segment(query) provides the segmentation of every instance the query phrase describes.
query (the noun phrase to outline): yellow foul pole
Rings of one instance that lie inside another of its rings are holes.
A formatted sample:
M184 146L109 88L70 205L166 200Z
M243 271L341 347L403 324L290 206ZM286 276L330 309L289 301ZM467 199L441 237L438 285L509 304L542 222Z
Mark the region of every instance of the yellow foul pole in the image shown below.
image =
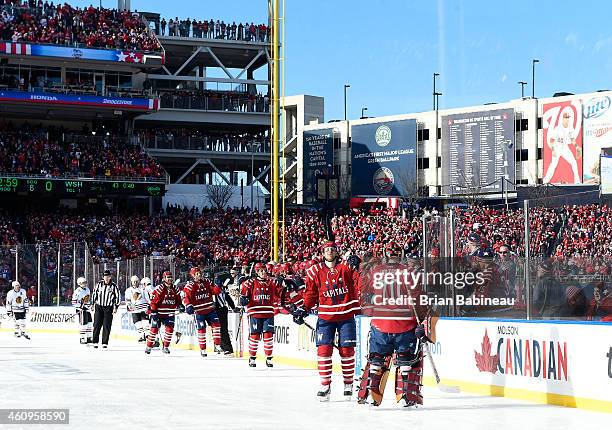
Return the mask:
M281 88L281 98L283 106L281 108L282 127L280 127L281 137L283 168L281 181L282 183L282 193L281 197L282 205L282 257L283 262L287 261L286 250L286 209L285 205L286 195L286 182L285 175L287 166L286 162L285 151L286 139L284 102L285 98L285 21L285 0L282 0L282 24L281 53Z
M272 79L273 89L272 130L272 208L272 233L273 239L272 243L273 251L272 260L278 261L279 239L279 209L278 205L279 197L279 136L279 115L280 111L279 104L280 100L279 69L279 0L273 0L273 25L272 29L273 39L273 74Z

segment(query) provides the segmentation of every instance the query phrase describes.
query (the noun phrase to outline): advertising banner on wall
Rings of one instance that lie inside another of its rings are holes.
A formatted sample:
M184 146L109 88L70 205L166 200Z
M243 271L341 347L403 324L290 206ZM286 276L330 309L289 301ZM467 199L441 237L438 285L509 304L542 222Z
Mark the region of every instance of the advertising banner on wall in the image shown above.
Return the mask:
M333 170L333 129L330 128L303 132L303 203L313 203L317 197L317 178L327 174L332 176Z
M515 189L514 109L498 109L493 110L456 114L442 117L442 194L458 194L492 192ZM504 185L502 182L507 173L507 180Z
M159 109L159 99L137 98L113 97L108 97L89 95L67 94L40 92L32 92L5 90L0 90L0 101L13 102L23 102L54 105L81 106L105 108L110 108L118 110L127 110L150 111Z
M351 127L352 150L352 196L393 196L398 197L416 195L417 189L417 125L415 119L370 124L356 125Z
M600 155L602 148L612 147L612 93L609 92L584 100L582 108L583 112L583 179L584 183L596 184L600 183Z
M612 148L603 148L600 155L601 177L601 195L612 195Z
M562 184L582 184L582 156L583 152L582 137L582 105L579 99L544 104L542 117L543 139L543 183Z
M0 42L0 53L14 55L38 57L51 57L82 60L93 60L109 62L136 63L144 63L147 53L139 51L115 50L99 48L99 49L92 48L50 45L43 45L9 42ZM163 53L159 52L152 55L161 56L161 65L164 60Z
M473 392L480 392L526 399L538 402L597 410L611 410L612 375L608 355L612 349L612 342L600 341L610 338L610 323L580 322L522 322L515 320L441 319L437 325L437 340L444 352L436 362L441 378L456 381L461 387Z

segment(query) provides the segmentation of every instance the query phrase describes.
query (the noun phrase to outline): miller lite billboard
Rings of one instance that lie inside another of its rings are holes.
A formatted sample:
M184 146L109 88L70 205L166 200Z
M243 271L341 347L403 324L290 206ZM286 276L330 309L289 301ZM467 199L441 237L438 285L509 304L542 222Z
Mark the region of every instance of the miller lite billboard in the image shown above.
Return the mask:
M388 196L399 197L417 194L417 125L415 119L410 119L352 126L351 130L352 146L352 176L352 196Z
M600 155L602 148L612 147L612 92L605 92L584 100L582 108L583 114L583 179L584 183L595 184L600 184L603 174L603 165L600 167Z

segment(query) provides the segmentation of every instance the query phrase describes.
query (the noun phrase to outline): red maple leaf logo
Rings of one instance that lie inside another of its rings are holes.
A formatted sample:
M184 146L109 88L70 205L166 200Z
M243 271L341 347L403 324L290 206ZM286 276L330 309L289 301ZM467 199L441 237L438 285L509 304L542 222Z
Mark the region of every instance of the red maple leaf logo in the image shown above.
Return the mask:
M481 346L482 354L475 351L475 359L477 368L482 372L489 372L495 374L497 371L498 355L491 355L491 343L486 328L485 333Z

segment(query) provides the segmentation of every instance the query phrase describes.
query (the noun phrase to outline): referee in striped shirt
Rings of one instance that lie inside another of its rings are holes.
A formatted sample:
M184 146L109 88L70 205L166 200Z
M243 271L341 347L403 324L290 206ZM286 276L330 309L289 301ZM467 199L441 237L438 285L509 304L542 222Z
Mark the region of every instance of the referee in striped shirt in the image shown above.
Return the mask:
M103 280L98 283L95 287L92 294L92 302L94 306L93 343L94 348L98 348L99 338L102 327L104 327L102 338L102 348L107 348L112 324L113 316L117 309L120 303L120 292L118 287L111 279L111 273L108 269L103 272Z

